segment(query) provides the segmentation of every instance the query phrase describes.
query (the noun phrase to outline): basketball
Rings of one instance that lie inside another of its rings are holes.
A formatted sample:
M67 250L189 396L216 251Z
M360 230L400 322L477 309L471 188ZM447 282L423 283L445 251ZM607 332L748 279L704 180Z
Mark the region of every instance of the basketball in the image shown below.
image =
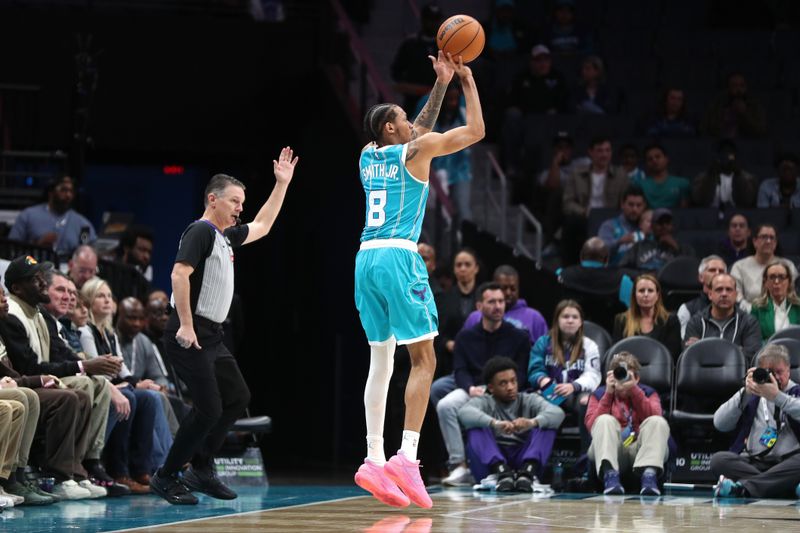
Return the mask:
M485 33L480 23L471 16L460 14L446 19L441 25L437 33L437 46L442 52L451 54L454 61L458 61L458 56L462 57L464 63L470 62L479 56L483 49L485 42Z

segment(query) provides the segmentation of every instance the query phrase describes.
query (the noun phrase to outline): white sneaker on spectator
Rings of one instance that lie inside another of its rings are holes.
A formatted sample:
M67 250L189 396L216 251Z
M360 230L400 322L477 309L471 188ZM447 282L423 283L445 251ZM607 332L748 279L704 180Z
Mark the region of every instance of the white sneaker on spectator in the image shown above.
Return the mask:
M79 486L89 491L91 494L90 498L99 498L107 496L107 492L106 488L93 484L89 479L85 479L77 483Z
M90 498L92 493L87 489L80 486L73 480L69 480L56 484L53 489L53 493L65 500L73 500Z
M13 503L13 505L21 505L25 501L24 497L12 494L7 493L1 485L0 487L0 497L2 497L11 500Z
M446 478L442 479L441 484L445 486L471 486L475 481L469 468L459 464Z
M9 497L4 496L0 496L0 510L6 508L10 508L14 507L14 501Z

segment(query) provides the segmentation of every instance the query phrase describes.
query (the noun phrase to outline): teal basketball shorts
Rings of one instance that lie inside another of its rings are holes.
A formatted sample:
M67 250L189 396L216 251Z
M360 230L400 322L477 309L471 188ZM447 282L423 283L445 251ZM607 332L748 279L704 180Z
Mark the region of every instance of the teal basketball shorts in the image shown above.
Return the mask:
M355 301L366 336L371 345L383 345L394 336L399 344L409 344L435 337L438 333L438 316L432 292L428 280L428 274L423 260L416 250L416 244L406 240L412 247L383 247L363 248L357 253L355 273ZM374 245L375 241L366 241Z

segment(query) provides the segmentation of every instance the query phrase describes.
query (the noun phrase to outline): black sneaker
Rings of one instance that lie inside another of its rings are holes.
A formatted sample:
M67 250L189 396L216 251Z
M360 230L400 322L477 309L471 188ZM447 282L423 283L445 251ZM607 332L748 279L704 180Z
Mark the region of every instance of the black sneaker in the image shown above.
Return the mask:
M230 500L237 498L239 496L223 483L216 475L213 468L206 470L199 470L192 466L184 472L182 480L186 487L193 491L201 492L217 499Z
M176 474L168 475L162 474L159 468L151 477L150 482L150 486L153 491L171 504L178 505L194 505L198 503L198 499L192 494L187 489Z
M516 491L520 492L529 493L533 492L533 478L528 474L524 472L519 472L514 483L514 487Z
M84 461L83 465L89 475L90 481L99 486L106 488L108 497L118 497L132 494L130 488L122 484L118 483L109 475L100 461L95 458Z

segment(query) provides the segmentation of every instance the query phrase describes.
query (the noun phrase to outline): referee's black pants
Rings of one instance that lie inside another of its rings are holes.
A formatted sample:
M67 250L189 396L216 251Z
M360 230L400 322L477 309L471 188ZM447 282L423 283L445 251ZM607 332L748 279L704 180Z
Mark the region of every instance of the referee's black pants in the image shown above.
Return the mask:
M191 347L184 350L175 339L176 330L168 326L177 326L177 320L170 322L165 330L163 340L168 359L180 379L186 384L193 403L192 409L181 423L162 470L166 474L176 473L188 462L199 469L205 469L209 467L215 453L219 451L230 428L243 414L250 401L250 392L235 359L223 343L222 326L195 315L192 320L201 350Z

